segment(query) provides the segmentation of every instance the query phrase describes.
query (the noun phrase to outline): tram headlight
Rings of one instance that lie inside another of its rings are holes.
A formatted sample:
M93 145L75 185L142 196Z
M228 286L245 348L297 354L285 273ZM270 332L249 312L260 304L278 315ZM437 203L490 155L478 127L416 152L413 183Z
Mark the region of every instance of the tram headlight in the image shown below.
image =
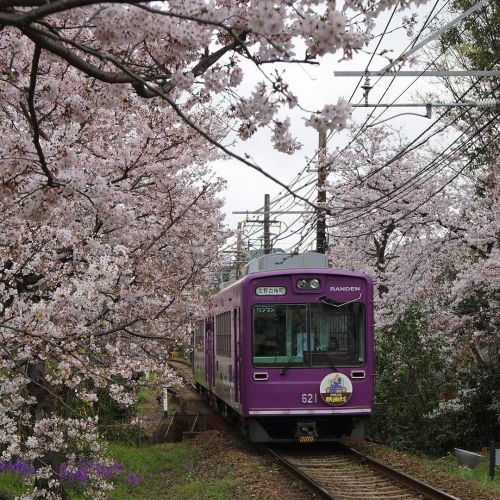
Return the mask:
M320 287L320 281L317 279L311 279L310 282L310 288L313 289L319 289Z
M299 279L298 281L297 279L297 288L301 289L305 289L308 288L307 285L308 284L307 280L303 279Z
M313 279L298 279L296 283L297 288L301 290L318 290L320 287L320 280L315 278L311 278Z

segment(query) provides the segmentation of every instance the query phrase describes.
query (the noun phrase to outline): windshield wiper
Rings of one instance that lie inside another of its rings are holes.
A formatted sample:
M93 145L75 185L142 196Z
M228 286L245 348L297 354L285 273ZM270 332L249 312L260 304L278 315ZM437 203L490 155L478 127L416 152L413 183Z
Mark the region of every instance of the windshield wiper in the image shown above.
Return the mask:
M305 336L303 336L302 341L300 347L298 347L296 352L293 356L289 358L289 360L285 366L281 369L280 375L284 375L286 371L291 365L294 360L297 356L299 351L299 349L303 351L304 342L309 335L307 332Z
M338 308L339 308L345 305L359 301L362 297L362 296L361 292L359 295L360 296L355 299L346 302L340 303L328 298L325 296L321 296L319 299L323 304Z

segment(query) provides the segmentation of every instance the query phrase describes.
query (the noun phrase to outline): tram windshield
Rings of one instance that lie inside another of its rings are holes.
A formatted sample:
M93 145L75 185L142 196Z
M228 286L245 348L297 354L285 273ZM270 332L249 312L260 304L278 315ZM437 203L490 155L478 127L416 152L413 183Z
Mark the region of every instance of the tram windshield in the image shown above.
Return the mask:
M357 302L341 305L323 303L307 304L265 304L253 306L253 361L255 366L298 367L325 367L354 366L363 364L365 360L365 338L364 305Z

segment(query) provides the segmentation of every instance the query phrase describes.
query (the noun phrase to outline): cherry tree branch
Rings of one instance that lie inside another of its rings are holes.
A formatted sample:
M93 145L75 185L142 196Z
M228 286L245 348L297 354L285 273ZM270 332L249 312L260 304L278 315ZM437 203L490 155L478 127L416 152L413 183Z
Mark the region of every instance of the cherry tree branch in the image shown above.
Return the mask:
M97 51L83 45L47 31L31 27L23 27L22 32L38 46L58 56L87 75L105 83L110 83L114 84L121 83L132 83L133 81L128 74L105 71L75 54L72 50L55 42L57 41L69 44L78 49L105 62L105 57ZM154 80L159 78L159 75L152 78Z
M104 62L115 62L115 57L107 56L90 47L52 32L33 27L23 27L22 32L36 44L48 51L62 58L72 66L102 82L114 84L123 83L132 83L139 97L148 98L158 97L157 93L149 87L139 83L132 72L128 71L116 72L106 71L93 64L74 53L71 49L59 44L63 43L69 45ZM190 71L195 77L201 75L227 53L242 45L246 35L242 33L236 40L212 53L202 56L198 62ZM171 77L170 73L164 71L160 73L141 77L144 81L151 82ZM161 91L168 94L175 86L169 82L161 86Z
M267 172L263 168L235 153L231 151L221 144L215 139L210 136L207 132L203 130L190 119L171 98L159 89L151 86L147 81L134 73L113 57L107 55L107 58L125 72L132 76L141 84L152 91L159 97L163 98L172 108L175 112L182 120L210 143L228 155L236 159L242 163L250 167L280 186L294 198L302 201L314 208L319 208L316 204L292 190L289 186ZM327 208L322 207L322 210L331 213Z
M190 119L172 99L167 94L175 87L169 82L161 87L152 84L152 82L169 75L142 76L131 70L125 63L114 56L103 54L96 50L74 41L50 32L32 27L22 27L22 32L41 47L60 57L73 66L86 74L106 83L131 83L139 96L145 98L162 97L182 120L210 143L226 154L258 172L280 186L295 199L302 201L313 208L317 208L316 204L292 190L289 186L270 174L261 167L240 155L231 151ZM240 46L245 50L244 39L247 33L237 34L228 27L220 26L229 30L234 39L232 43L223 47L214 53L202 57L192 71L195 76L200 75L224 55ZM106 71L77 56L71 49L61 46L58 41L72 46L102 61L111 63L122 71L118 72ZM86 0L61 0L56 4L69 6ZM83 5L89 5L93 2L87 2ZM209 24L221 24L205 21Z
M174 217L164 230L160 232L160 234L153 238L151 242L144 248L140 246L133 250L134 252L140 249L145 253L149 251L161 238L163 238L166 234L178 221L182 219L191 208L195 206L198 201L207 191L208 186L204 185L201 190L190 204L185 206L185 208Z
M48 180L47 182L48 186L53 187L55 184L54 176L48 166L40 142L40 130L35 108L34 101L36 85L37 75L41 51L41 47L35 44L30 79L30 84L28 96L28 108L29 108L31 124L33 133L33 140L40 162L41 167Z
M48 16L69 10L103 3L102 0L58 0L49 2L36 0L0 0L0 8L5 9L15 7L36 7L29 11L18 12L9 10L0 13L0 24L10 25L20 27L28 25L38 20ZM144 0L105 0L109 4L126 4L133 5L143 3Z

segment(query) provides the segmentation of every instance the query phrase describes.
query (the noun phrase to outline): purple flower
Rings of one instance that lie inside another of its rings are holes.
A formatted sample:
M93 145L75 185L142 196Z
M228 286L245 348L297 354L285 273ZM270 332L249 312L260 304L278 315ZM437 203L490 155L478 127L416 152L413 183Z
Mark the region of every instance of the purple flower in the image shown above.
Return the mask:
M106 466L100 465L94 465L94 471L102 477L109 478L116 476L124 470L124 465L120 463L115 462L110 465Z
M89 475L88 471L84 468L80 466L71 472L67 470L67 464L63 463L60 469L60 474L63 480L81 483L85 483L88 479Z
M135 487L139 485L139 484L142 480L138 475L133 472L128 472L124 478L124 482L129 485Z
M125 467L124 464L115 462L109 466L110 469L115 475L118 474L123 471Z
M22 476L26 476L34 473L33 467L23 460L18 458L14 461L0 461L0 473L5 472L12 472L20 474Z
M33 467L32 467L23 460L19 458L17 458L13 465L13 471L18 472L21 476L26 476L33 472Z
M118 479L125 468L124 464L115 462L109 465L94 464L87 460L80 460L77 465L69 470L66 463L61 464L59 473L63 481L83 484L87 482L91 473L95 473L104 478L114 478ZM15 472L22 476L26 476L34 473L34 467L18 457L15 461L0 461L0 474L4 472ZM128 472L123 479L124 483L135 488L142 480L135 472ZM192 463L186 466L192 469Z
M82 469L77 469L72 475L72 479L77 482L82 483L86 482L89 476L88 472L86 470Z
M114 474L113 469L112 471L111 467L99 465L95 465L94 467L94 471L100 476L105 478L109 478L113 476Z

